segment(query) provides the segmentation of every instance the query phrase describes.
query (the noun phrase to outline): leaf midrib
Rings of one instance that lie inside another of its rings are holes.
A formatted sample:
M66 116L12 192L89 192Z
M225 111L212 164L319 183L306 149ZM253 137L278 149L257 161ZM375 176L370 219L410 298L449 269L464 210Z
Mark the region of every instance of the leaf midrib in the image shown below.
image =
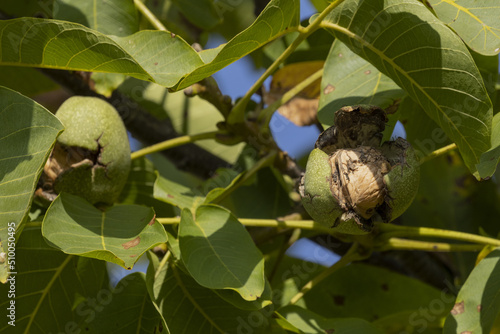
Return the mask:
M458 129L457 127L440 107L440 105L434 99L430 97L424 89L410 76L398 65L393 62L393 60L388 57L378 49L364 39L359 36L346 28L334 23L324 21L321 25L326 28L332 29L345 35L350 38L355 40L363 45L379 56L382 59L391 65L395 70L401 74L413 84L421 93L425 95L428 99L442 115L444 117L448 120L448 124L451 124L456 131L457 134L461 137L463 142L468 146L469 150L473 155L477 162L479 158L469 142L465 137Z
M483 27L482 30L487 30L496 37L500 38L491 28L490 26L485 24L481 19L472 13L469 9L457 4L455 1L445 0L441 0L441 1L450 5L456 8L459 12L461 11L465 13L478 22ZM457 19L458 17L458 13L456 17Z
M225 332L207 315L203 309L196 301L186 288L183 283L176 268L173 264L169 263L169 265L171 269L179 287L180 287L184 294L189 300L193 305L211 325L221 333L224 334Z
M231 274L241 286L243 288L245 285L227 266L226 264L219 255L218 253L209 241L208 236L205 232L201 225L197 222L194 215L192 217L194 223L196 227L198 227L200 231L203 235L206 241L213 253L226 270ZM243 289L248 292L247 290L249 289L245 288ZM237 289L240 290L242 289Z
M29 321L27 325L24 334L28 334L35 317L43 302L45 298L51 289L56 280L60 277L62 271L65 267L70 261L73 257L73 255L69 255L61 264L57 269L54 274L53 276L47 285L44 289L42 295L29 318Z

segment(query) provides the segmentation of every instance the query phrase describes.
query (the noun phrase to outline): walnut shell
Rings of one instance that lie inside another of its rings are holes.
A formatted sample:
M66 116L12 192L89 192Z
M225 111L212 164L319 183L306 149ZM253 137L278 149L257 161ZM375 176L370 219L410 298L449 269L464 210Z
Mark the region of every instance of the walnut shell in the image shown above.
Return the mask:
M410 205L418 189L419 177L419 165L414 152L409 143L402 138L380 145L386 119L384 111L376 106L353 106L342 108L335 113L335 125L324 131L319 137L315 148L311 153L299 189L304 207L315 221L336 229L340 232L351 234L365 234L372 230L374 221L389 222L403 213Z

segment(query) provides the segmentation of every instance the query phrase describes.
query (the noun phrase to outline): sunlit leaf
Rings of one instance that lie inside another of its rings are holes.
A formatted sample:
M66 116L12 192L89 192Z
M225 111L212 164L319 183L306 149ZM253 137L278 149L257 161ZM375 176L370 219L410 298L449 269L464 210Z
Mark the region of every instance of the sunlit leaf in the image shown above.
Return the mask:
M489 55L497 55L500 51L500 23L498 19L500 15L500 5L494 1L482 0L430 0L429 4L436 13L439 18L451 28L474 50L482 54Z
M214 205L203 205L198 207L194 215L187 208L182 211L179 233L180 249L183 262L195 280L203 286L214 289L231 289L236 291L246 300L250 301L255 300L261 296L265 286L264 271L264 261L262 255L253 242L250 236L243 226L229 211Z
M22 223L27 217L37 182L47 158L54 144L57 137L63 130L62 124L47 110L32 100L16 92L0 86L0 138L0 240L4 241L8 239L7 223L14 223L15 230L19 229ZM7 276L5 265L1 264L0 269L0 281L4 282ZM5 252L6 242L1 242L0 247L0 252Z
M319 105L318 118L325 128L333 125L334 113L342 107L351 105L366 104L376 105L385 109L398 102L405 94L391 79L365 60L357 55L344 44L337 39L333 44L325 64L324 73L321 85L321 95Z
M2 321L0 325L0 333L56 333L79 330L80 324L84 327L95 320L96 312L114 296L107 287L108 281L105 263L94 259L84 258L65 254L47 245L41 235L39 227L26 227L17 245L15 269L18 273L12 277L15 294L15 299L8 297L8 291L11 284L0 284L0 292L3 296L0 300L0 306L2 310L6 310L10 305L10 300L15 300L15 328L8 324L9 319L4 312Z
M180 37L168 32L143 30L126 37L109 37L78 24L55 20L28 18L0 21L1 41L0 65L27 66L86 71L120 73L147 80L178 90L185 88L207 77L285 33L299 24L299 0L282 1L273 0L250 27L236 36L226 44L214 49L209 49L198 53Z
M162 201L181 208L195 208L199 204L203 203L203 197L196 195L191 189L184 186L161 176L156 172L157 177L154 186L154 197L158 200Z
M433 15L419 0L393 0L368 2L357 0L346 0L326 18L323 25L332 31L336 37L344 43L354 52L369 61L378 69L405 90L445 132L458 146L468 168L477 175L476 165L479 161L481 154L490 149L490 139L492 107L480 75L470 54L460 38Z
M454 306L446 320L443 333L447 334L456 333L489 333L496 318L500 311L500 268L499 264L500 254L500 248L492 252L476 266L461 289L458 295Z
M95 258L118 264L129 270L143 253L155 246L168 241L164 228L156 221L154 212L151 208L135 205L116 205L104 211L99 210L80 197L68 194L62 193L52 203L45 216L42 226L42 232L44 237L52 246L66 253Z

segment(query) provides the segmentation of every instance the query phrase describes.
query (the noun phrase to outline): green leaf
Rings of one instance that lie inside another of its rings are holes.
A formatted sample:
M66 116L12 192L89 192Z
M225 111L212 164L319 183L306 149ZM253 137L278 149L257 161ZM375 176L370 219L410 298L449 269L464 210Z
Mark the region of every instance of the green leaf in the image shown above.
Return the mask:
M325 64L323 77L321 85L321 91L318 114L318 118L325 128L333 125L334 113L339 109L347 105L368 104L376 105L384 109L392 105L404 96L405 92L401 89L388 77L382 73L375 67L362 58L357 55L344 44L336 39L333 44Z
M490 138L492 107L477 67L462 40L440 21L418 0L395 0L368 2L359 0L346 0L321 23L333 32L336 37L344 43L354 52L367 60L406 91L445 132L458 146L470 171L477 174L476 166L482 154L490 148Z
M100 33L78 24L62 21L31 18L16 19L0 21L0 47L1 51L0 56L0 65L37 67L84 71L121 73L133 76L143 80L153 81L152 77L137 63L135 59L110 38Z
M260 310L265 307L272 304L272 289L269 281L265 278L265 286L264 290L261 295L258 299L253 301L249 301L242 299L240 294L233 290L224 289L222 290L213 290L217 295L226 301L232 304L236 307L243 310Z
M479 53L487 55L497 55L500 51L500 23L498 19L500 15L500 6L495 2L484 0L430 0L429 4L440 19L456 32L468 45L472 49Z
M203 197L197 195L189 188L161 176L156 171L156 180L154 184L154 196L156 199L172 205L177 206L182 209L185 208L192 209L196 208L199 204L203 203Z
M222 22L222 18L220 17L216 8L213 0L192 0L188 2L181 0L172 0L186 18L195 25L205 30L209 30L213 28Z
M456 333L475 333L473 334L489 333L497 316L500 311L500 248L493 251L476 266L461 289L458 295L454 306L446 320L443 333L447 334Z
M500 161L500 113L498 113L493 117L492 126L491 149L484 153L481 157L480 162L477 166L478 171L481 178L484 179L491 177L495 172Z
M440 307L432 308L433 316L443 315L450 309L453 298L442 292L415 279L381 268L364 264L352 264L341 269L317 285L304 296L304 306L309 310L327 318L338 317L354 317L372 321L382 317L408 310L416 311L418 316L432 306L436 303Z
M223 208L213 205L202 205L197 208L195 215L185 208L182 212L179 233L179 238L182 260L192 276L200 285L214 289L231 289L237 291L246 300L250 301L255 300L261 296L265 288L264 269L264 259L244 227L230 212Z
M368 334L383 334L382 331L365 320L353 318L343 319L327 319L306 309L294 305L282 308L278 311L280 315L284 317L288 322L297 328L303 333L308 334L326 333L355 334L359 333Z
M33 1L27 0L21 1L2 1L0 5L0 10L6 14L13 17L35 16L42 17L51 17L52 13L52 9L54 0Z
M65 254L47 245L41 235L39 227L26 227L16 247L16 260L15 269L18 273L10 278L15 288L15 299L8 297L8 290L12 284L0 284L0 292L2 296L0 303L4 319L6 315L5 311L11 300L15 300L15 327L6 324L10 319L2 320L0 327L0 333L55 333L75 331L82 324L86 324L94 321L97 310L112 298L112 294L107 288L108 280L105 262L93 259L83 258Z
M485 87L492 102L495 101L497 93L496 92L496 86L499 76L499 72L498 68L499 62L499 56L485 56L471 50L469 50L479 70L483 80Z
M134 204L146 206L154 208L156 214L161 217L168 217L174 215L174 211L171 205L158 200L154 196L154 184L157 178L157 174L152 162L151 162L145 157L133 160L131 166L127 181L118 200L122 204Z
M31 96L54 90L59 86L38 70L31 68L8 66L0 66L0 86L7 87L24 95Z
M282 1L273 0L251 26L224 45L198 53L180 37L165 31L141 31L126 37L117 37L113 40L107 36L80 25L63 21L29 18L0 21L0 64L4 65L40 67L83 71L121 73L143 80L149 80L178 91L205 78L287 32L299 24L299 0Z
M137 10L133 0L109 0L105 1L83 0L55 0L53 18L58 20L67 21L78 23L104 34L124 37L133 34L139 30L139 20ZM126 76L118 73L93 73L91 77L94 84L95 91L109 98L113 91L125 80Z
M107 304L97 313L94 321L84 328L84 330L93 333L157 333L159 330L161 319L160 315L153 304L147 290L145 276L143 273L137 272L126 276L117 284L116 288L112 290L113 294L111 301Z
M152 299L168 326L169 333L268 333L265 328L273 311L265 310L254 311L241 310L221 298L213 290L202 287L190 276L169 262L163 261L159 263L155 261L150 264L147 275L148 290L152 295ZM152 267L156 262L156 268Z
M399 118L405 128L407 141L409 141L420 160L421 159L438 149L451 143L448 137L442 128L437 125L425 112L411 97L407 96L402 100L398 109Z
M263 168L252 178L225 198L219 204L231 210L236 216L248 218L259 218L278 217L288 214L293 208L289 195L282 183L280 172L272 168ZM217 178L206 183L205 188L211 190L207 195L206 202L212 200L232 186L243 174L238 174L232 181L230 180L235 170L218 170ZM225 188L212 188L216 186L225 186ZM226 187L225 181L231 181L230 183ZM252 206L247 204L252 202Z
M494 236L498 234L499 230L498 222L490 217L500 217L499 194L492 180L488 181L478 182L468 172L461 159L457 153L452 153L446 156L436 158L421 165L419 190L413 203L400 218L402 226L422 226L434 228L447 229L469 233L478 234L481 229ZM451 254L455 259L455 269L462 283L469 274L475 263L475 254L468 252L458 252ZM416 140L420 147L429 148L434 144L430 138ZM436 278L439 274L436 269L432 276Z
M134 0L108 0L104 1L88 0L55 0L54 5L53 18L58 20L67 21L78 23L107 35L126 36L133 34L139 30L139 23L137 10L134 4Z
M7 224L13 222L17 231L27 217L37 182L57 137L63 130L62 124L47 110L32 100L16 92L4 87L0 87L0 142L0 240L8 240L8 228ZM4 263L0 267L0 281L4 282L7 276ZM0 245L0 252L5 252L5 242Z
M278 0L272 0L266 7L252 25L225 44L215 49L205 50L199 53L205 65L201 66L181 80L177 85L172 88L179 90L199 81L204 78L208 77L214 73L271 41L284 34L289 30L299 25L299 12L300 0L294 0L282 1Z
M145 251L167 241L166 233L161 224L156 222L154 212L151 208L135 205L116 205L103 212L99 210L82 198L73 195L62 193L53 201L46 214L42 226L42 233L45 238L52 246L61 250L66 253L95 258L118 264L127 269L131 269L133 265Z

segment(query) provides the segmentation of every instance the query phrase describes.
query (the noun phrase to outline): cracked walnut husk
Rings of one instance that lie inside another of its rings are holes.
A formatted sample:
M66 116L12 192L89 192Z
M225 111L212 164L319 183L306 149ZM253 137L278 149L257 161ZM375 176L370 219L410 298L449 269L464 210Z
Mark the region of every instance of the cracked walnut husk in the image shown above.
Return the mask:
M114 107L100 99L92 97L72 97L61 105L56 114L65 127L65 131L60 135L45 165L35 193L35 199L42 204L47 204L54 200L60 192L66 192L83 197L91 203L98 205L111 205L116 201L126 182L131 163L128 137L123 122Z
M310 154L305 172L301 179L299 190L304 207L315 221L333 228L340 232L350 234L365 234L371 232L375 221L389 222L401 215L409 206L413 200L418 189L419 177L419 165L412 147L406 140L401 138L381 144L382 134L387 119L383 110L376 106L360 105L340 108L335 114L334 126L327 129L319 136L315 148Z

